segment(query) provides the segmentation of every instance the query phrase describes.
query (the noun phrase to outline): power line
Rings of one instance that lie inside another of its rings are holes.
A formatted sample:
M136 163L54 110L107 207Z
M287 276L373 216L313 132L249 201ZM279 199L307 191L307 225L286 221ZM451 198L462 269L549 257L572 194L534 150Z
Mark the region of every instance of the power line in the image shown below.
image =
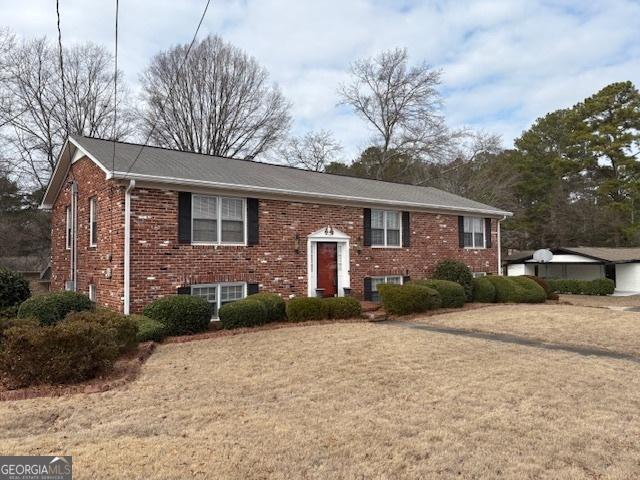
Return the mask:
M167 97L169 97L172 93L181 71L194 44L210 4L211 0L207 0L206 4L199 21L191 42L179 67L173 80L168 92ZM129 174L131 170L139 158L143 150L147 145L157 125L157 121L152 126L147 136L134 160L126 171L125 176ZM162 102L159 109L163 110Z
M62 86L62 91L64 110L64 117L66 132L67 135L69 135L69 128L67 111L66 90L64 71L63 55L62 40L60 20L59 0L56 0L57 27L58 31L59 60Z

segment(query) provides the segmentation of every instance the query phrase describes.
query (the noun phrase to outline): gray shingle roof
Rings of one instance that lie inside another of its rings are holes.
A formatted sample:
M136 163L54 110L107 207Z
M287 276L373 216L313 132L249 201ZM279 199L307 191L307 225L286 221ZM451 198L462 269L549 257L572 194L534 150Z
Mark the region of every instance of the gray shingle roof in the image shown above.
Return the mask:
M140 145L116 142L114 178L132 178L140 180L158 180L178 184L238 188L249 191L270 192L286 195L315 197L343 201L349 200L370 203L379 203L467 212L474 212L497 216L511 214L503 210L430 187L424 187L308 171L284 166L246 160L233 159L146 146L129 172L131 165L141 149ZM77 136L71 139L85 150L107 170L112 171L113 141Z
M640 247L561 247L550 250L555 254L575 254L606 262L618 263L633 262L640 261ZM531 258L535 250L522 250L520 251L515 251L505 257L505 261L512 263L517 263Z

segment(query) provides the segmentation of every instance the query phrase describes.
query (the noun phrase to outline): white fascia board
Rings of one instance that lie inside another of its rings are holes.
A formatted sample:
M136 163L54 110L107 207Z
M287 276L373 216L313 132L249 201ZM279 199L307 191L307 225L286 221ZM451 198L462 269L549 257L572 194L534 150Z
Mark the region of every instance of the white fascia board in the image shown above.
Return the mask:
M320 198L348 202L358 202L366 204L413 208L418 209L430 209L448 212L454 212L480 214L497 218L514 215L510 212L497 210L491 210L471 208L461 208L441 205L414 202L383 200L371 198L331 194L321 194L309 192L305 192L268 187L260 187L248 185L232 184L199 180L188 180L172 177L141 174L132 174L127 172L113 171L113 179L130 179L174 185L229 189L238 191L277 194L289 197L293 196L316 199Z

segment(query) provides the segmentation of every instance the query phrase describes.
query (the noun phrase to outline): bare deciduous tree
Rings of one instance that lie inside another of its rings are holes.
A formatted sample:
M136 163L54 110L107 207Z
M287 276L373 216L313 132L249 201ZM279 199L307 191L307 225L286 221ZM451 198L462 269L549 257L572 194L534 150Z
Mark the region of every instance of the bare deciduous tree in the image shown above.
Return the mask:
M102 47L91 44L74 46L64 51L66 104L67 108L65 113L57 49L44 38L23 42L11 49L6 56L5 75L0 86L0 93L6 100L0 107L0 132L6 146L5 156L9 159L13 171L20 176L21 182L29 187L46 185L56 162L56 156L68 134L80 134L111 138L113 131L113 119L115 107L113 92L114 83L113 59L110 53ZM131 121L127 91L121 76L119 76L118 97L118 130L115 138L123 138L130 129ZM70 132L66 130L67 120Z
M350 83L341 85L339 91L342 103L351 106L357 114L368 122L374 129L376 133L372 143L381 150L383 166L392 155L405 155L422 158L428 161L438 161L445 158L450 158L454 133L448 129L440 112L441 98L437 90L440 83L440 72L432 69L424 62L412 67L408 66L408 54L404 48L383 52L372 58L361 59L353 63L351 69L352 79Z
M289 105L277 87L268 83L268 72L244 52L216 36L209 36L192 47L188 57L184 60L188 46L184 45L174 47L155 56L142 77L144 106L142 131L155 145L215 155L252 158L272 148L286 133L290 125Z
M333 137L330 131L323 130L316 132L309 132L300 137L293 137L287 140L279 149L280 160L283 160L290 165L296 167L314 171L324 171L326 166L331 162L337 160L336 157L341 151L342 147Z

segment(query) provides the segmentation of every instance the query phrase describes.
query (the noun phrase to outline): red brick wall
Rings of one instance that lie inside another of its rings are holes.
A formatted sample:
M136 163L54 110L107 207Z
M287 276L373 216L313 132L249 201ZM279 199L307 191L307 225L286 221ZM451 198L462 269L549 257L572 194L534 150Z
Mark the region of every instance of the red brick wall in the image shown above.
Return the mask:
M65 248L66 227L65 208L71 204L71 187L69 182L75 179L78 186L77 223L77 291L88 294L89 284L96 284L97 304L120 310L122 309L123 284L123 261L124 189L105 179L105 174L97 165L87 158L83 158L72 165L65 183L52 208L52 242L51 246L52 266L51 291L63 290L66 282L71 276L70 251ZM98 224L98 236L97 247L89 247L89 198L97 196ZM111 278L105 277L109 268L111 269Z
M330 224L350 236L351 286L355 294L362 295L364 277L388 274L410 275L414 278L422 278L430 275L437 262L444 258L455 258L466 262L474 271L497 272L496 223L492 223L492 248L484 250L467 250L458 248L457 216L411 212L411 247L386 249L362 247L363 221L363 209L358 207L336 206L273 200L260 200L260 244L252 247L185 245L177 243L177 191L136 188L133 193L132 206L132 311L138 311L151 300L160 296L175 293L178 286L225 281L244 281L261 283L261 290L277 292L286 295L307 295L307 235ZM295 252L295 234L300 234L300 253Z
M153 299L176 292L177 287L191 284L227 281L260 282L262 290L278 292L285 296L307 294L307 235L329 224L350 236L350 273L351 287L356 295L362 295L364 277L389 274L408 275L417 278L429 276L437 262L445 258L456 258L465 262L475 271L497 272L496 223L492 223L492 248L484 250L467 250L458 248L457 216L411 212L411 247L382 249L362 246L363 224L363 209L358 207L326 205L275 200L260 200L260 244L252 247L185 245L177 243L177 191L137 188L132 191L131 283L131 312L138 312ZM87 292L89 283L96 283L99 304L122 311L123 303L124 188L106 180L104 172L86 158L74 163L67 180L75 178L78 183L78 291ZM54 205L52 215L52 290L61 290L69 276L69 252L65 248L65 206L70 204L70 185L65 185ZM89 197L98 196L98 248L89 248ZM295 233L300 235L300 253L295 252ZM111 267L111 278L106 278L105 271Z

